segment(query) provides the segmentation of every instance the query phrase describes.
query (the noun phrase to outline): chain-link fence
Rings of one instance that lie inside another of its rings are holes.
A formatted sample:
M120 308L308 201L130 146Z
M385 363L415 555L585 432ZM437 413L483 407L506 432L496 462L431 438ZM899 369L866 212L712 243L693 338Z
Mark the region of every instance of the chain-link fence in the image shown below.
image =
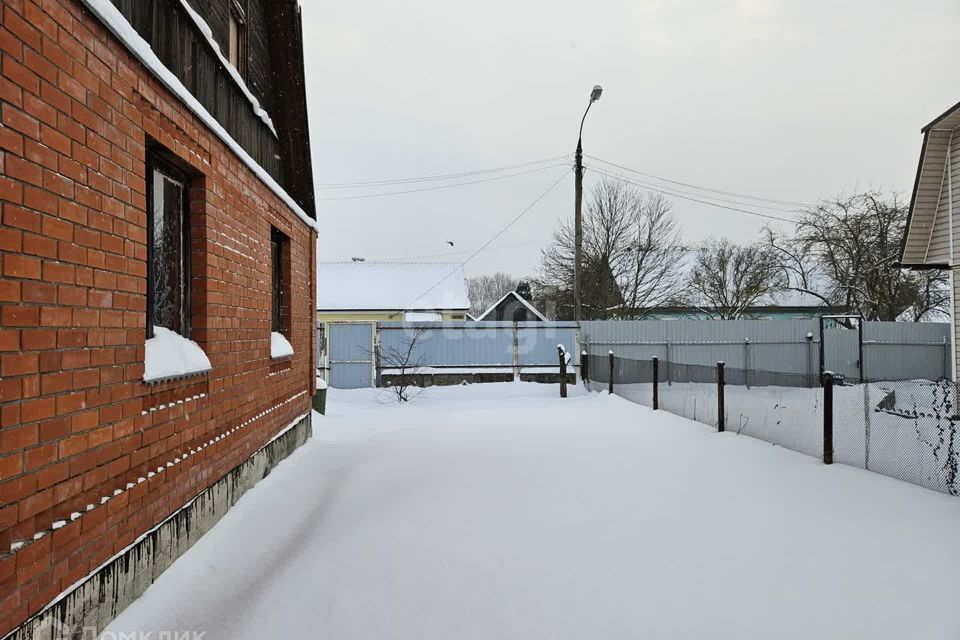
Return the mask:
M960 394L955 383L948 381L907 380L847 385L841 376L826 375L823 381L817 375L729 368L719 362L716 366L693 365L652 359L638 360L618 357L612 354L583 356L585 382L592 391L609 391L644 406L667 411L723 430L764 440L805 454L874 471L935 490L955 495L960 494L960 416L957 411Z
M854 386L835 386L833 405L834 460L863 468L952 495L960 494L958 467L960 463L960 442L957 385L950 381L905 380L901 381L873 382Z

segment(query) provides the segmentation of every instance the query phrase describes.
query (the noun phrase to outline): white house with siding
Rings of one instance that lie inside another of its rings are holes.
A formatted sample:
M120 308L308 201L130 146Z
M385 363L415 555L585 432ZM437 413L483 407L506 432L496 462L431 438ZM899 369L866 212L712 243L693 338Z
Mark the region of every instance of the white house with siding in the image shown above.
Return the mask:
M953 327L954 356L953 369L955 380L957 371L957 346L960 342L960 332L955 311L960 299L960 279L957 275L960 252L960 218L956 213L960 207L960 102L922 128L923 140L919 163L911 200L910 210L902 247L901 266L913 269L932 269L949 270L952 293L951 320Z

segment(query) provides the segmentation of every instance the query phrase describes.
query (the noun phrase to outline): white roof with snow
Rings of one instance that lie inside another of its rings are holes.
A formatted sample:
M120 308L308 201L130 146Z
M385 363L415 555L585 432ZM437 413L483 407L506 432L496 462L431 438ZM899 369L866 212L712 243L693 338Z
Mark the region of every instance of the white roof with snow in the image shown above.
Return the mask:
M520 303L542 321L547 321L547 318L535 308L524 298L515 291L510 291L502 297L476 318L477 321L494 320L497 318L488 318L497 308L501 303L509 297L512 297Z
M321 311L401 310L421 311L442 310L467 310L470 306L465 275L462 265L454 263L397 262L364 262L322 262L317 264L317 308Z

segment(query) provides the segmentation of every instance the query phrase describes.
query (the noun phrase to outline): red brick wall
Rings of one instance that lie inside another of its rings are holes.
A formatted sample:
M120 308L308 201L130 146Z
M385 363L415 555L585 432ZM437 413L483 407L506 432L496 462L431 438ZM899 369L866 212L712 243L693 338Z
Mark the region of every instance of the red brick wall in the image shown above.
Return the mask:
M245 459L310 406L314 328L313 232L193 115L152 77L76 0L4 0L0 8L0 361L0 633L6 632ZM193 334L214 364L211 374L150 386L142 382L146 317L145 142L154 138L203 176L192 192ZM296 354L288 366L270 361L270 225L290 236L292 341ZM14 553L4 553L17 539L29 542ZM245 424L201 450L199 445ZM54 521L69 523L51 532Z

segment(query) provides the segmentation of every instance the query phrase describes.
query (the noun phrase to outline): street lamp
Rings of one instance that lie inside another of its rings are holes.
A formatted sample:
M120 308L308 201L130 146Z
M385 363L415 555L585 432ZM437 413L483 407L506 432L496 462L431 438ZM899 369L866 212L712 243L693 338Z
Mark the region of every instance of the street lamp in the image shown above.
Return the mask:
M574 277L574 310L575 320L579 323L581 319L581 293L580 288L582 251L582 220L581 216L582 194L583 165L582 158L582 134L584 122L592 104L601 97L602 89L600 85L595 85L591 93L589 102L581 121L575 157L575 254Z

